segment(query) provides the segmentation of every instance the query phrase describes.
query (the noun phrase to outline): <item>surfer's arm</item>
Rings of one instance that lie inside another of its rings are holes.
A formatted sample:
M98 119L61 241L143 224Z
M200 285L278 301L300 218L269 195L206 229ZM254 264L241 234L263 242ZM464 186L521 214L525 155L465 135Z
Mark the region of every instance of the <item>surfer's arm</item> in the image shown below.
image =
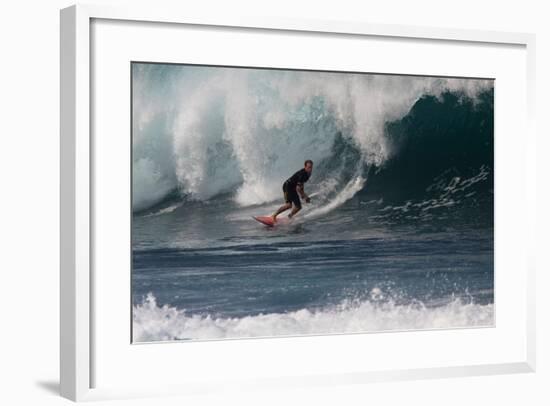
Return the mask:
M296 188L302 199L309 203L310 201L310 200L309 196L305 193L303 184L299 183Z

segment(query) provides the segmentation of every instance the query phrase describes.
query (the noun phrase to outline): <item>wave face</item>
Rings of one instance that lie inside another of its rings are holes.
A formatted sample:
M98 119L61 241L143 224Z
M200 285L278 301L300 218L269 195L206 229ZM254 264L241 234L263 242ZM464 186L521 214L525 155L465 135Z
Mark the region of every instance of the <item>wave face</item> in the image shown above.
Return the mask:
M140 212L165 201L184 200L208 201L215 197L229 195L234 203L241 207L268 203L280 198L282 182L308 158L316 162L311 182L324 204L309 216L325 214L361 193L379 193L386 198L438 187L436 177L442 175L438 183L463 182L492 170L492 81L484 80L269 70L145 64L133 64L133 211Z
M377 169L369 179L369 190L373 193L380 193L389 198L400 195L426 194L444 186L443 183L461 182L467 179L478 177L473 183L486 179L491 182L488 188L492 188L492 177L486 176L492 172L494 156L493 149L493 90L480 93L476 99L466 98L459 94L446 92L438 98L431 96L424 96L415 103L411 110L404 118L387 124L387 134L392 146L393 156Z
M258 314L239 318L225 318L208 315L189 315L184 311L168 305L158 306L155 297L150 293L143 302L134 307L134 342L166 341L195 339L213 339L259 337L318 334L346 333L361 332L469 327L490 326L494 324L493 304L481 304L469 303L456 299L444 305L429 307L420 302L408 304L397 304L392 301L378 302L379 290L373 289L370 300L356 301L345 300L337 306L321 310L304 309L285 313Z

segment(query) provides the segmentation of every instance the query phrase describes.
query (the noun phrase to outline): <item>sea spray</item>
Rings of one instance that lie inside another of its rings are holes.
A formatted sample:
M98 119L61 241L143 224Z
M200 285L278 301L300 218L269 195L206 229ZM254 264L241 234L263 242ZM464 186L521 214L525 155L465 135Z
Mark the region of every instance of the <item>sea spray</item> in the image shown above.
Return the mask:
M494 324L494 304L478 304L465 302L459 299L453 300L442 306L429 307L419 302L400 304L390 301L379 303L375 296L372 300L354 301L346 300L337 305L326 309L314 310L303 309L285 313L260 314L235 318L216 317L215 315L189 315L183 310L167 305L159 306L154 296L150 293L142 303L133 307L134 332L133 341L138 342L164 341L193 339L213 339L322 334L371 332L490 326Z

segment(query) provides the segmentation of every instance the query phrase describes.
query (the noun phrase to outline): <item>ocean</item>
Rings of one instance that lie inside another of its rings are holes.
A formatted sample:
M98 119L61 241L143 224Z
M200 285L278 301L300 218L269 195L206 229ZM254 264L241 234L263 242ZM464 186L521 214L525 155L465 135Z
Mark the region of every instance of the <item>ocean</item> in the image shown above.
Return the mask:
M132 67L133 115L132 162L132 324L133 342L289 336L492 326L494 322L493 195L493 80L209 67L134 63ZM313 173L304 190L313 197L292 221L268 228L251 217L272 214L283 202L282 182L304 165L306 158L314 161Z

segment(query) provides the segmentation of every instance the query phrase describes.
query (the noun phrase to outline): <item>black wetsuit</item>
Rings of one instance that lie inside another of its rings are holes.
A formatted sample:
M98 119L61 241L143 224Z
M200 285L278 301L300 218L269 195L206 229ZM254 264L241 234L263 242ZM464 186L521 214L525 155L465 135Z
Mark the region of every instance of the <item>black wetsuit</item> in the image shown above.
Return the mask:
M301 169L294 174L288 179L284 182L283 186L283 190L286 203L293 203L297 208L301 209L301 203L300 198L295 188L300 184L302 185L309 180L310 175L305 169Z

